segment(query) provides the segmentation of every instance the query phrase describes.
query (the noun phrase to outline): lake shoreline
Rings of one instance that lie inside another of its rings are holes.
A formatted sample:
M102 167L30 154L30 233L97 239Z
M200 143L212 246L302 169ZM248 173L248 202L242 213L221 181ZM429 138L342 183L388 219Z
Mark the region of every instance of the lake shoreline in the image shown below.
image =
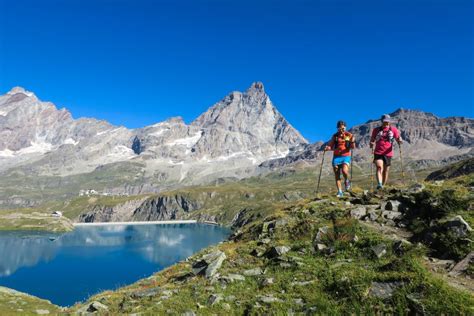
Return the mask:
M119 225L146 225L167 224L195 224L199 222L196 220L166 220L164 221L142 221L120 222L102 222L80 223L73 223L74 228L75 227L86 226L98 226ZM204 223L207 224L209 223Z

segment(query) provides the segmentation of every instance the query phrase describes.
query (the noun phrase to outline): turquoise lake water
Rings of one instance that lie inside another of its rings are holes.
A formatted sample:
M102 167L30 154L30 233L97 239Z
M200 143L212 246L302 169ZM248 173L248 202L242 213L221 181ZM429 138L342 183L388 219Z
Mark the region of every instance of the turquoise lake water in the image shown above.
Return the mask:
M48 233L26 232L0 232L0 285L40 297L62 306L71 305L101 291L113 289L130 284L186 258L201 249L224 240L231 232L223 227L201 224L168 224L166 225L124 225L77 227L73 232L59 235Z

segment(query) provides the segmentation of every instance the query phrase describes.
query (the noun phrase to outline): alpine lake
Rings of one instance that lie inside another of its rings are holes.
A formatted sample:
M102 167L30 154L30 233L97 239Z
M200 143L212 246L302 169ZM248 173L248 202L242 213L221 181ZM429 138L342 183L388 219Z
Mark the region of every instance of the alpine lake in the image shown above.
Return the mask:
M132 283L148 276L190 256L205 247L216 244L229 236L230 230L224 227L197 223L195 224L158 224L134 225L78 226L72 232L61 234L22 231L0 232L0 285L46 299L60 306L70 306L77 302L85 300L92 295L105 290L112 290Z

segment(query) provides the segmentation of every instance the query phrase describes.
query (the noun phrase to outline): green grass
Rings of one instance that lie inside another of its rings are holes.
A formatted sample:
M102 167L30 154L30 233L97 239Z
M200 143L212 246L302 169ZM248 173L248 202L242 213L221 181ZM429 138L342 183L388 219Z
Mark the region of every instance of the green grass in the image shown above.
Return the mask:
M270 311L274 314L286 314L290 310L296 313L313 311L318 314L403 314L421 307L429 314L473 314L474 302L471 294L452 288L429 273L421 262L425 251L423 247L411 246L402 254L392 252L393 241L386 239L383 235L362 226L356 221L347 218L343 203L339 200L335 206L330 204L331 198L327 202L321 203L305 201L277 210L268 217L257 219L244 228L243 235L235 242L228 241L216 247L225 252L228 257L219 272L222 276L232 273L242 274L244 270L259 267L266 271L264 276L248 277L242 282L237 281L224 286L201 277L195 277L184 283L174 281L175 277L190 271L190 263L182 262L139 282L114 292L106 292L93 297L89 301L98 300L110 307L113 314L141 312L146 314L181 313L191 310L203 315L222 314L241 314L259 315ZM278 262L253 256L251 251L255 249L264 222L284 218L288 220L288 225L274 230L271 245L289 245L292 249L285 258L298 257L302 264L287 268L281 267ZM368 295L372 282L388 282L400 281L404 285L397 289L390 299L381 299ZM312 252L312 241L318 228L329 225L329 232L325 239L326 245L334 247L335 252L330 255ZM161 294L145 299L133 299L133 293L144 289L160 287L160 291L166 290L177 291L168 299L160 298ZM382 242L386 244L388 253L378 260L371 252L371 247ZM211 294L220 294L225 298L222 302L212 306L207 302ZM281 301L273 303L262 303L258 297L263 295L271 295ZM262 278L274 278L274 283L263 287ZM305 285L298 285L293 282L312 282ZM416 307L410 297L417 297ZM300 306L296 300L301 300L305 306ZM354 242L354 235L358 235L358 240ZM199 253L192 258L200 258ZM76 310L80 305L71 308Z

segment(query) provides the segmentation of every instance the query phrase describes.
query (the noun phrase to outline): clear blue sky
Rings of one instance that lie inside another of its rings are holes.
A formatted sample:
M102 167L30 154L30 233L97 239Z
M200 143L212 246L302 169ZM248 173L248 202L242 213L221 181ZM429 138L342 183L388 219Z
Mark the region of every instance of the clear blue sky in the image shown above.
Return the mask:
M75 117L94 117L132 128L148 125L180 114L188 123L232 90L245 90L254 81L262 81L277 108L310 141L327 138L334 130L337 119L345 119L349 125L359 124L401 107L428 111L440 116L474 116L473 39L474 2L470 0L340 1L293 1L165 0L0 0L0 94L18 85L36 93L40 98L69 109Z

